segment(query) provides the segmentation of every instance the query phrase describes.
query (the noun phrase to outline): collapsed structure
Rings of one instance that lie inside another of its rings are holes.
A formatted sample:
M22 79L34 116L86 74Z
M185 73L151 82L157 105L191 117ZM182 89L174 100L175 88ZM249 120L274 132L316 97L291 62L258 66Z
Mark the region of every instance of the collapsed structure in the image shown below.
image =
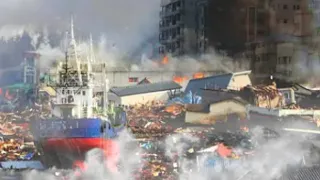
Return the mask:
M240 96L241 96L253 105L258 107L267 108L280 108L284 106L285 104L283 95L281 94L277 88L275 83L273 83L273 84L265 86L259 85L261 86L247 86L240 90Z

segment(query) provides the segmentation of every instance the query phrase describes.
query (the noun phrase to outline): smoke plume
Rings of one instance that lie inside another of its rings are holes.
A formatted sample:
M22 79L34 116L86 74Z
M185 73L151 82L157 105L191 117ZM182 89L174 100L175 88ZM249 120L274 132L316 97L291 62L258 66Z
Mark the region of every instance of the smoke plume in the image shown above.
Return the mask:
M190 147L190 141L194 142L195 138L188 136L189 144L184 141L172 141L172 138L177 139L181 139L181 135L171 136L167 141L166 147L168 152L175 151L179 151L181 167L180 179L197 179L201 180L208 179L218 179L222 180L239 179L253 179L272 180L281 177L288 167L298 165L301 163L303 156L307 152L306 148L303 148L302 144L306 139L303 137L289 136L282 134L283 136L279 139L272 140L264 144L260 144L255 150L254 156L246 159L234 160L225 160L225 162L230 162L223 165L216 162L214 169L206 167L206 160L211 155L205 154L199 154L198 162L191 161L184 156L182 152L186 152L186 147ZM253 134L252 142L257 142L262 136L262 129L258 127L252 130Z
M52 33L64 32L69 26L71 14L73 16L76 26L76 32L85 35L91 33L97 36L103 34L107 34L110 41L116 43L119 48L126 51L132 49L141 43L149 36L154 34L158 27L158 23L160 4L159 0L152 1L144 0L133 1L125 0L114 1L110 0L94 0L90 1L82 0L71 0L67 1L61 0L54 1L46 0L5 0L0 2L1 15L0 22L0 37L6 40L20 36L25 31L41 31L45 27Z

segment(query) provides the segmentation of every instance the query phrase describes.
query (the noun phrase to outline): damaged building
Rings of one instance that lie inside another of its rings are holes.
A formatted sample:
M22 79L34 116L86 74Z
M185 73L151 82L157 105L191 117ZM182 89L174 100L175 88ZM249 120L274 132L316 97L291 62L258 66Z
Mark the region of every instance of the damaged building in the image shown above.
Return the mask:
M109 93L108 96L109 103L119 105L127 105L144 104L148 102L155 101L166 101L171 98L175 96L176 94L180 93L182 86L172 81L166 81L168 82L149 83L130 86L119 87L115 87L111 88Z

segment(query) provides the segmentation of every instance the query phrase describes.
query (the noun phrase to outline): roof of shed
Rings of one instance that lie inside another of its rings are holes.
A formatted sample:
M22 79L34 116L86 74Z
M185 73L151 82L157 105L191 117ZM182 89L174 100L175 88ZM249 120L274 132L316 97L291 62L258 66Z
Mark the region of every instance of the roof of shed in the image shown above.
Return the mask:
M226 89L234 76L247 75L251 73L251 71L244 71L240 72L232 73L218 75L202 78L198 79L194 79L190 80L185 90L185 92L189 92L190 91L194 93L196 93L200 91L202 89Z
M316 180L320 179L320 167L318 166L314 166L310 167L304 167L295 169L291 169L280 178L279 180Z
M152 83L146 84L142 84L130 86L120 87L114 87L110 89L110 91L119 96L125 96L139 94L155 92L169 90L177 89L181 89L182 87L182 86L172 81L165 81L167 82Z

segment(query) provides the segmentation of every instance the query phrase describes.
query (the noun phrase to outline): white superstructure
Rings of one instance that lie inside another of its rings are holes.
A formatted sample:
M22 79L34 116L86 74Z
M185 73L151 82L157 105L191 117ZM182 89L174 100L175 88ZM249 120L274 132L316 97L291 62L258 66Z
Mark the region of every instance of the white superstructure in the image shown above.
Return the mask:
M98 107L97 99L93 97L95 96L93 90L96 85L93 82L94 76L92 72L91 64L94 60L92 54L84 60L80 60L78 56L77 47L74 35L73 26L73 22L71 19L71 30L69 34L69 42L64 63L59 61L58 68L58 72L57 83L54 87L56 91L56 96L53 101L52 115L56 117L63 118L89 118L94 116L93 109ZM103 106L108 106L105 102Z

